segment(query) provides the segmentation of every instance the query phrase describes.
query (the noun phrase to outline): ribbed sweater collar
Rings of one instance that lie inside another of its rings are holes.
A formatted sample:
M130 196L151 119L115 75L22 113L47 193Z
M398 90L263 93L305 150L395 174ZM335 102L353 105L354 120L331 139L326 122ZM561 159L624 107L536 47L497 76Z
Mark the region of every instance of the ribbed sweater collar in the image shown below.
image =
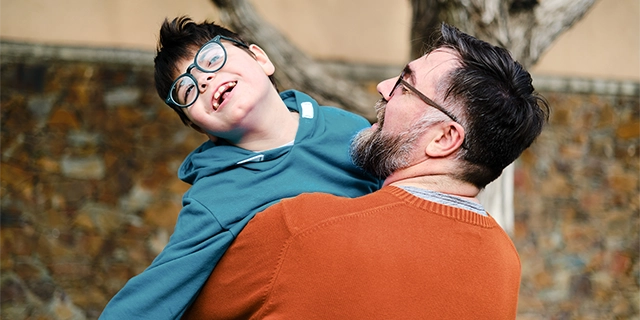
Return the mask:
M444 205L417 197L406 191L398 187L392 186L387 186L380 190L391 194L407 204L418 208L424 210L463 222L487 228L492 228L500 225L490 216L483 216L471 211L459 208Z

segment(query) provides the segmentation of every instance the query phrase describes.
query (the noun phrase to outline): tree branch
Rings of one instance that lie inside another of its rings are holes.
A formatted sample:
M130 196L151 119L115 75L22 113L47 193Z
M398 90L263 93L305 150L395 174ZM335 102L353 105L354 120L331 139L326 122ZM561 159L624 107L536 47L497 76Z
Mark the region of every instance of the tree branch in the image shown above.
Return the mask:
M444 21L459 28L463 31L486 41L505 48L509 50L515 58L527 68L535 64L557 37L569 28L585 14L593 5L595 0L481 0L438 0L438 8L431 9L440 11L439 17ZM412 2L433 3L433 0L412 0ZM417 45L413 41L411 45Z

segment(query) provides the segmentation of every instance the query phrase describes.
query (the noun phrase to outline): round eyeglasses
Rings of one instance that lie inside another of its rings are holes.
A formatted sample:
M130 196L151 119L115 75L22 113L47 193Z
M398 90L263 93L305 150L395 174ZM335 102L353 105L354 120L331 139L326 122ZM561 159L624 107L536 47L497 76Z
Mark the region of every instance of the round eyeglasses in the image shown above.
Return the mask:
M221 39L227 40L247 49L247 45L235 39L218 35L214 38L206 43L199 49L194 58L194 62L187 68L186 72L182 74L173 82L165 102L170 105L174 105L182 108L186 108L190 106L196 101L199 96L198 82L190 72L195 68L202 72L208 73L212 73L216 72L222 68L226 62L227 58L227 53L225 47L221 44Z

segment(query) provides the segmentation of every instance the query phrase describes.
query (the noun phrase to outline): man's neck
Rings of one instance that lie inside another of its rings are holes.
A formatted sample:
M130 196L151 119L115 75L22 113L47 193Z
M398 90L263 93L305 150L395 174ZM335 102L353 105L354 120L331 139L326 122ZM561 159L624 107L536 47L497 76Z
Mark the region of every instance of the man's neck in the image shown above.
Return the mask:
M438 192L452 195L474 202L479 203L479 200L476 198L480 190L472 184L463 182L453 178L445 174L435 174L418 176L418 175L413 176L409 175L399 176L396 172L385 180L384 185L403 186L410 186Z

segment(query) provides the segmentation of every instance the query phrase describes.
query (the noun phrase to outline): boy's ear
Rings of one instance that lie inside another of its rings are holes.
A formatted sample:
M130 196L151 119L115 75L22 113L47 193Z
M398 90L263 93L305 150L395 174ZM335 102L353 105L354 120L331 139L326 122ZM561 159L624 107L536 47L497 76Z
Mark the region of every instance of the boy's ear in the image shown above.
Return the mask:
M272 76L275 71L275 67L263 49L262 49L258 46L254 44L249 45L249 50L252 51L255 56L256 61L260 64L267 76Z

